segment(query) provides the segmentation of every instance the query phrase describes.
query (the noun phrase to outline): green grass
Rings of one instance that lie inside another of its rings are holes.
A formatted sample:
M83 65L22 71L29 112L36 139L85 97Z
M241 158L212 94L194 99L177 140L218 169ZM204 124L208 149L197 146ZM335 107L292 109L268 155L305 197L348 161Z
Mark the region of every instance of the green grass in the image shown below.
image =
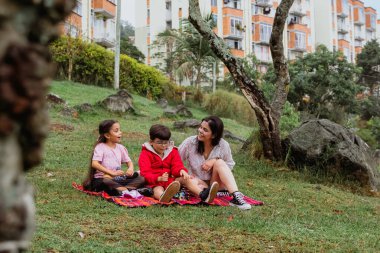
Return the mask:
M138 115L124 114L112 114L98 107L93 112L81 113L78 118L69 118L61 115L58 108L50 109L51 123L72 126L72 131L55 130L51 132L45 144L45 158L43 164L28 173L27 178L36 187L37 227L30 251L35 252L281 252L380 252L380 232L379 227L380 199L356 194L325 184L314 184L301 173L283 168L276 168L259 161L253 161L240 151L241 143L230 141L237 165L233 171L242 192L257 199L264 201L264 205L245 212L232 207L181 206L138 208L133 209L120 207L96 197L88 196L75 190L71 186L72 181L81 182L86 173L93 145L97 136L96 129L99 122L106 118L114 118L120 121L124 134L123 144L127 147L136 166L142 143L147 140L149 127L153 124L159 122L171 127L174 120L162 118L162 110L153 102L141 97L133 95ZM54 82L51 91L66 99L71 107L86 102L93 104L114 92L113 90L63 82ZM237 135L245 138L249 136L251 129L230 120L224 119L227 129ZM194 129L183 132L172 129L174 141L178 144L186 137L195 133ZM196 118L200 119L208 114L198 109L191 109Z

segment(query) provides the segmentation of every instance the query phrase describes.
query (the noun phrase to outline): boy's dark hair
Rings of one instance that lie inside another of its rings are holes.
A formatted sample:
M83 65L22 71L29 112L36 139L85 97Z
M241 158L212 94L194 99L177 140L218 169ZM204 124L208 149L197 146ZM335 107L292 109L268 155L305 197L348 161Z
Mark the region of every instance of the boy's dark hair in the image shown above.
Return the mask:
M169 140L171 136L171 132L169 128L163 125L158 124L154 124L156 125L151 126L150 131L149 129L150 140L152 140L152 141L157 138L163 140Z
M205 118L200 122L203 122L204 121L208 123L212 133L212 143L211 141L212 146L214 146L218 145L220 141L223 136L224 129L224 125L222 121L219 117L215 116L210 116ZM204 143L200 141L198 141L197 151L199 154L203 154L204 150Z

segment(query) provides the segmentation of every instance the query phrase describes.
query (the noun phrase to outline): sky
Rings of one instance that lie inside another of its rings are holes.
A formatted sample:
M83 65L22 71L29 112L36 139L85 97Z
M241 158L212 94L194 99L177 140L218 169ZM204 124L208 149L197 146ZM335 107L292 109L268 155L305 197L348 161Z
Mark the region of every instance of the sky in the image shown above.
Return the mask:
M121 0L122 5L121 14L121 18L122 20L126 20L134 26L135 24L135 1L137 0ZM377 19L380 19L380 0L361 0L364 2L365 6L369 6L372 7L377 10ZM314 0L317 1L321 1L319 0ZM140 1L142 0L138 0Z

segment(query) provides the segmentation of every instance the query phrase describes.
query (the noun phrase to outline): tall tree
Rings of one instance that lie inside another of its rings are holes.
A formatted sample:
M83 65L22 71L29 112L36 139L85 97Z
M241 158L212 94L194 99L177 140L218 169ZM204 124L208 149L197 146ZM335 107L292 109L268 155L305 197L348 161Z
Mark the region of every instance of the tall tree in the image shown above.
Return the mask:
M360 80L365 85L369 88L370 94L374 94L374 89L380 82L380 45L377 40L372 40L365 44L361 53L357 57L357 65L363 69Z
M166 66L164 66L164 69L172 79L176 76L181 80L185 78L189 79L198 89L203 78L207 78L207 73L209 73L212 67L212 63L216 61L216 57L210 48L208 40L204 39L194 27L185 19L182 23L182 28L177 30L175 29L168 29L157 35L158 38L156 44L160 46L166 46L167 50L163 53L158 53L156 57L164 58ZM215 22L213 20L212 15L207 15L203 20L211 29L215 26Z
M135 35L135 29L130 23L125 21L126 22L122 22L120 32L120 52L121 54L125 54L135 59L140 62L142 62L145 60L145 56L133 43L133 39Z
M189 0L189 20L199 32L210 44L211 48L215 54L227 67L235 82L239 87L253 109L256 115L260 129L260 137L263 147L264 156L269 159L274 160L283 160L282 153L279 124L282 111L286 101L289 82L289 78L287 62L284 55L283 38L283 32L290 7L292 6L294 0L282 0L276 11L270 42L270 46L276 75L277 76L275 93L272 101L270 102L265 98L263 92L258 85L257 80L250 79L241 62L234 57L223 40L217 36L206 22L202 18L199 6L199 0Z
M55 37L59 35L59 24L68 16L75 5L76 1L72 0L62 1L35 1L13 0L1 0L0 37L0 152L1 156L0 171L0 252L24 252L29 245L35 226L34 216L35 208L32 188L25 178L25 172L40 163L42 158L42 144L48 132L48 117L45 104L48 87L53 75L53 64L50 57L47 44Z

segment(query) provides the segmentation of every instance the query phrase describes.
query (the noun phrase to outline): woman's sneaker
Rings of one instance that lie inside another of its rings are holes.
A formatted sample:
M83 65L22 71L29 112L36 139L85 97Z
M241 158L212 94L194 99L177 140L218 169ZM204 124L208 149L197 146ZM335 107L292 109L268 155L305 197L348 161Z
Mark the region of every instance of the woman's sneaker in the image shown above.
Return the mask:
M200 192L199 196L203 202L210 203L212 203L214 199L215 198L218 191L219 185L217 182L213 182L210 187L204 189Z
M180 183L176 181L175 181L170 184L169 185L160 197L159 201L165 203L166 203L170 202L173 197L180 189Z
M251 209L251 205L245 202L247 201L244 200L244 196L241 192L235 191L237 192L232 193L233 198L230 202L231 207L232 206L236 206L240 209L243 210L247 210Z

